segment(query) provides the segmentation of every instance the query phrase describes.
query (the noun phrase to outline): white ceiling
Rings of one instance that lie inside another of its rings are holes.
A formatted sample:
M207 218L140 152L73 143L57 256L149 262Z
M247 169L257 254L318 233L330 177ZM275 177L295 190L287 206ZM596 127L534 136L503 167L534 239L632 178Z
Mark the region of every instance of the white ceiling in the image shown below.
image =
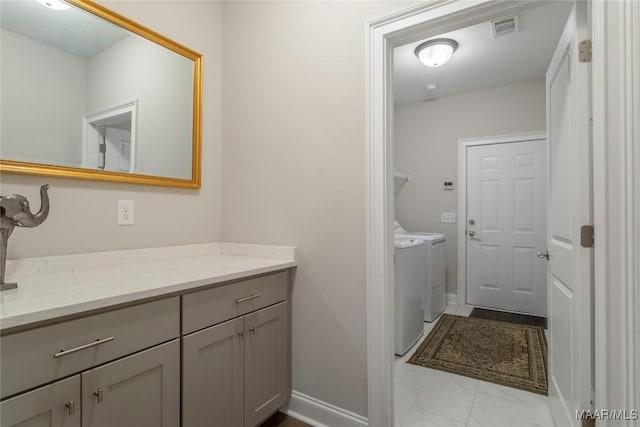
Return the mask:
M132 34L127 31L97 17L74 7L64 10L51 10L33 0L1 0L0 5L0 28L14 32L43 43L83 57L89 57L125 38Z
M544 79L546 71L572 6L572 2L558 1L518 12L520 31L493 38L490 22L486 22L429 38L451 38L459 42L459 47L449 62L440 67L432 68L423 65L414 54L415 47L427 39L394 48L393 79L395 104L402 104L425 101L435 98L426 91L426 85L437 84L436 96L441 97L539 79Z

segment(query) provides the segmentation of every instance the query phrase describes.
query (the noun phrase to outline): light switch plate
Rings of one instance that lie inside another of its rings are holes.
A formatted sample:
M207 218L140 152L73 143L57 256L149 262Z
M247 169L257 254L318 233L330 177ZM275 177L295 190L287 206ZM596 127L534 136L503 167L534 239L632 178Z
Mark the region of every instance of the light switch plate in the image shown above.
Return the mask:
M441 212L441 223L455 223L456 221L456 213L454 212Z

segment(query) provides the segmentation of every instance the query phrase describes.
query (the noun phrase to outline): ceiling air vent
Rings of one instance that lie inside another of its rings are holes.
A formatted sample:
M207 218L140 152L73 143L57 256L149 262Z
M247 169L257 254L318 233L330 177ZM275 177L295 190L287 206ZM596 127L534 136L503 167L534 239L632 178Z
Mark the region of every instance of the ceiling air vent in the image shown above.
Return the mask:
M492 33L494 38L500 36L510 33L518 32L519 28L518 15L513 16L499 19L491 22L491 27Z

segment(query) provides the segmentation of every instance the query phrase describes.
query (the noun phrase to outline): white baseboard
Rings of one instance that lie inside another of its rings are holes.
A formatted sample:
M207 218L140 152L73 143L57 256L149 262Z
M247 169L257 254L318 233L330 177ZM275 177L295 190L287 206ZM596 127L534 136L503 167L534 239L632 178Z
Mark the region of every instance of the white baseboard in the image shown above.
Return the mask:
M447 293L446 296L446 300L447 304L452 304L457 305L458 303L458 295L454 293Z
M289 402L279 411L317 427L361 427L369 425L367 418L344 409L322 401L294 390Z

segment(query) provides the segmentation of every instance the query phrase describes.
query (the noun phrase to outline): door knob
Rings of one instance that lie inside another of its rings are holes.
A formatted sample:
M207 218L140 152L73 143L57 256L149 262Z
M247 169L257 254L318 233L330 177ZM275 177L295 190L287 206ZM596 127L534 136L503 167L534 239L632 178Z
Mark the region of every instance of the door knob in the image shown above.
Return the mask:
M550 257L550 254L548 250L543 251L545 252L537 252L537 257L542 259L546 259L548 261Z
M476 234L477 233L473 230L469 230L468 233L469 236L475 236Z

